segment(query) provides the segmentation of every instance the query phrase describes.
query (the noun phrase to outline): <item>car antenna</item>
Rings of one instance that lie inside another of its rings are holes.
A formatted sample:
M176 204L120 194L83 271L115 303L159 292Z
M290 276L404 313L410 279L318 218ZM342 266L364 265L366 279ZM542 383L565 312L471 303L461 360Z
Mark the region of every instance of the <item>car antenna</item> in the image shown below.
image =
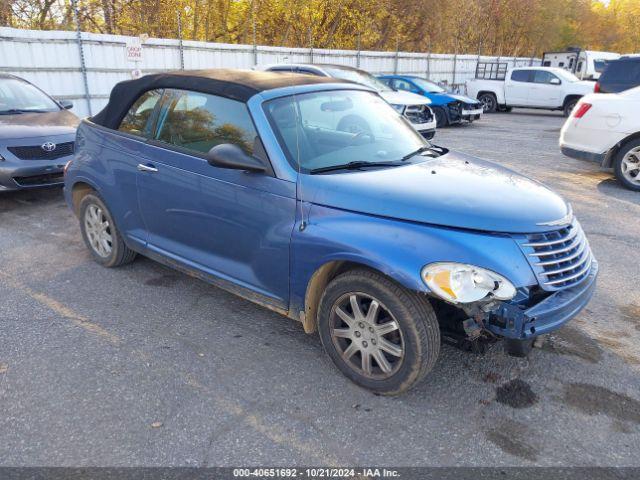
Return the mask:
M301 221L299 227L299 231L304 231L307 225L304 216L304 209L302 191L302 180L300 156L299 135L299 129L301 121L295 90L294 89L292 97L293 107L295 114L295 121L296 119L295 129L297 174L297 193L296 204L300 204L300 217ZM287 56L283 59L285 63L289 63L289 57ZM293 88L293 79L291 85Z

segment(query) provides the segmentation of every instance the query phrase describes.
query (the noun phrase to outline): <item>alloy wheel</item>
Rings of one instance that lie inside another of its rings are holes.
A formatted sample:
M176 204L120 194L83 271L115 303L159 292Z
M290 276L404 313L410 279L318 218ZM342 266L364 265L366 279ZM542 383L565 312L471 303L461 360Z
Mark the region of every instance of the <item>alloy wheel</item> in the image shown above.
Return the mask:
M340 297L334 304L332 308L330 322L330 333L333 344L345 363L359 374L369 378L378 379L385 379L394 375L402 364L405 354L404 342L400 325L390 312L380 301L369 295L362 293L351 292Z
M91 204L85 209L84 220L84 225L87 237L92 248L100 257L107 257L111 254L113 247L110 223L102 210L97 204Z
M640 146L633 148L627 152L622 159L620 171L625 178L626 179L633 184L640 185Z
M493 112L496 107L495 106L495 102L492 96L488 95L482 95L480 99L480 103L482 104L483 112L487 113L488 112Z

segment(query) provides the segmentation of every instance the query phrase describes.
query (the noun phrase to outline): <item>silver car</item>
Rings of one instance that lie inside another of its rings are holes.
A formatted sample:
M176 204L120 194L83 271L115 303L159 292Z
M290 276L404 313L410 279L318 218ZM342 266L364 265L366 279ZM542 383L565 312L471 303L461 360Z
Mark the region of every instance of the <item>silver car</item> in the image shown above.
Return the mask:
M79 121L75 115L67 110L74 105L68 101L56 101L34 85L20 78L6 74L0 74L0 192L5 191L63 184L63 167L73 154L76 129Z

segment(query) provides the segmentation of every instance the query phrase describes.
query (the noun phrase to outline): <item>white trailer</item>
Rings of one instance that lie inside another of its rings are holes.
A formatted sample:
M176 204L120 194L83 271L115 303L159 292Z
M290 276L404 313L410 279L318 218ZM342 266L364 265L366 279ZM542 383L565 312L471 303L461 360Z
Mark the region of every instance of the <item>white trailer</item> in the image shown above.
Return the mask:
M555 52L544 52L542 60L542 66L547 67L551 67L562 68L573 73L579 78L583 80L597 80L604 70L607 61L614 60L620 58L620 54L612 52L608 52L584 50L579 48L569 48L568 50Z

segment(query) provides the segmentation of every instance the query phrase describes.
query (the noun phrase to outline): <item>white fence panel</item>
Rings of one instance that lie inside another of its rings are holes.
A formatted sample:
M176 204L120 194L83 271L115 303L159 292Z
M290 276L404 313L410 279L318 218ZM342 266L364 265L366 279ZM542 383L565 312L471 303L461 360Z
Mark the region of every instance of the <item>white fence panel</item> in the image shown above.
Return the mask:
M181 49L179 39L146 39L143 44L142 60L134 63L126 58L126 45L141 41L136 37L87 33L81 34L89 96L86 96L77 33L68 31L35 31L0 27L0 72L11 73L29 80L53 96L74 101L74 111L81 117L97 113L106 103L111 89L117 82L132 78L135 69L144 74L179 69L184 61L184 69L235 68L252 68L257 64L296 63L328 63L349 65L377 74L411 74L425 77L464 92L464 82L474 76L477 62L499 60L510 65L538 65L540 59L464 55L317 49L260 46L184 41Z

